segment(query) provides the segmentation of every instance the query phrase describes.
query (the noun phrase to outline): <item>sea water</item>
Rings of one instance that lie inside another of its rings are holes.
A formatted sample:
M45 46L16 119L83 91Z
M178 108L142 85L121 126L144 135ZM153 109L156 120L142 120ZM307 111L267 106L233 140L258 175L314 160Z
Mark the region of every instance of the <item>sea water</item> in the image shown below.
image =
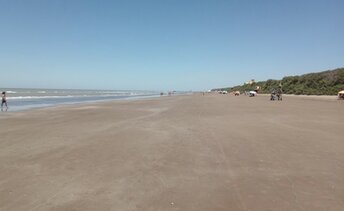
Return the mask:
M6 111L14 111L51 106L66 104L88 103L102 101L121 99L130 99L141 98L154 97L159 96L160 92L148 91L119 90L87 90L65 89L34 89L12 88L0 88L0 92L6 91L7 100L9 109Z

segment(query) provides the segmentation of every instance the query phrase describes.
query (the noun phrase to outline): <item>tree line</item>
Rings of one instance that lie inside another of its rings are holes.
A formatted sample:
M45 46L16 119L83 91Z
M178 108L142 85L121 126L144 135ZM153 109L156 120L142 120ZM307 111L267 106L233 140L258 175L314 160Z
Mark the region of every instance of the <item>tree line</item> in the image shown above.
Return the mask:
M336 95L339 91L344 90L344 68L337 68L339 69L325 71L316 73L311 73L298 76L287 76L280 80L276 80L270 79L266 81L262 81L256 82L252 84L247 84L231 87L221 89L230 92L235 91L239 91L241 92L253 90L258 86L260 87L259 93L270 93L274 89L282 87L283 93L287 94L304 95Z

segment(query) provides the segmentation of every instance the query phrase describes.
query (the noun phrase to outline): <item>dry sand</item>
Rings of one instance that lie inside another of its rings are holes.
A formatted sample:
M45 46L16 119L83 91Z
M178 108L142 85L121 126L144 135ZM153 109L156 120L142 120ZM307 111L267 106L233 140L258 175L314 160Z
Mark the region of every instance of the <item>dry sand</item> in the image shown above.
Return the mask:
M0 210L194 210L344 210L344 101L306 99L286 96L283 102L270 102L266 96L251 98L243 96L237 97L226 95L194 95L166 97L146 100L121 101L79 106L65 106L12 113L0 113Z

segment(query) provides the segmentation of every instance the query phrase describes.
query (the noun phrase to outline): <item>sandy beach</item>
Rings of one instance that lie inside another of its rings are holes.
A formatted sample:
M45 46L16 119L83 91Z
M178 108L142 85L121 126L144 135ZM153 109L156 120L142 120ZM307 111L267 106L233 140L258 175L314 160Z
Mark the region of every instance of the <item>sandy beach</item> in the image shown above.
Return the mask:
M138 100L119 101L82 105L72 105L18 112L0 113L0 210L184 210L344 210L344 102L333 100L321 100L287 96L281 102L269 100L268 96L248 97L211 94L205 95L195 94L187 96L177 96Z

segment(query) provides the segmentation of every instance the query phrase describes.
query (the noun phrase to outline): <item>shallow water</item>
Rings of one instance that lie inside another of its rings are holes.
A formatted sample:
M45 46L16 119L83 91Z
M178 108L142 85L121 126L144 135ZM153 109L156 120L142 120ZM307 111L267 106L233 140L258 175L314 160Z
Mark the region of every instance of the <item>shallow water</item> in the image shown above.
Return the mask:
M6 91L7 95L7 99L9 108L7 111L13 111L24 110L34 108L53 106L65 104L89 103L93 102L121 99L127 99L142 98L158 96L160 92L148 91L126 90L83 90L61 89L28 89L6 88L0 88L1 92Z

